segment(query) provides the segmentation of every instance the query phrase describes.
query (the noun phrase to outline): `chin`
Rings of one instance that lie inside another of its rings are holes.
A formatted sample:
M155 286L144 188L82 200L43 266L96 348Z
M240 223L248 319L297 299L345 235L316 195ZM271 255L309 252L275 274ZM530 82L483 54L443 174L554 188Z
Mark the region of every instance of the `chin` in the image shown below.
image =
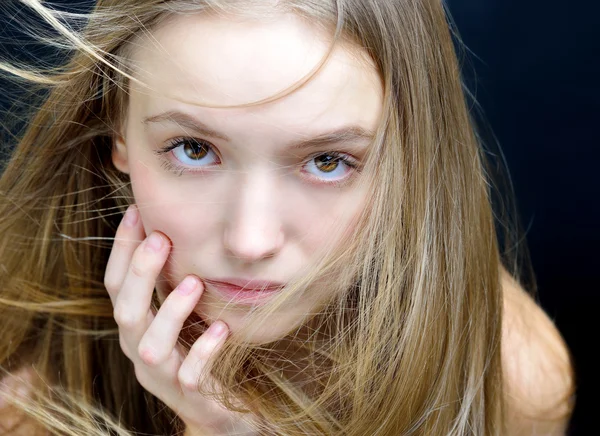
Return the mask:
M281 339L290 333L296 326L289 322L289 316L279 313L275 313L271 316L275 319L287 320L276 323L270 322L266 322L248 337L243 338L244 342L258 345L276 341ZM236 311L224 309L224 310L212 308L212 310L205 310L203 304L199 304L194 312L207 324L211 325L215 320L219 319L226 323L233 334L241 331L246 323L246 317L247 311Z

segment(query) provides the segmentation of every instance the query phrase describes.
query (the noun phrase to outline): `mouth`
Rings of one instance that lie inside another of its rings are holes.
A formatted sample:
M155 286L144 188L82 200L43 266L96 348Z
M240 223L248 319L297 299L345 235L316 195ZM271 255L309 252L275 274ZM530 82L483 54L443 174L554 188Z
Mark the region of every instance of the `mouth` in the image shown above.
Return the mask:
M242 304L256 304L267 300L284 287L284 283L262 280L254 280L231 278L217 280L215 279L204 279L208 288L214 291L222 297L231 301Z

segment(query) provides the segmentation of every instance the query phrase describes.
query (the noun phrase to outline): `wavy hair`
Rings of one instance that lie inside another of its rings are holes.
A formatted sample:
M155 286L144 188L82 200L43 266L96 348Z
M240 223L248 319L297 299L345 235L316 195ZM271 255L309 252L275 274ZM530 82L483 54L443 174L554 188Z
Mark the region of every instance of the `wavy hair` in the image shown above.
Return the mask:
M114 167L111 158L112 143L127 113L129 84L139 81L128 57L138 41L172 16L191 13L240 14L258 19L273 13L294 13L331 34L331 50L309 75L282 92L246 106L264 104L294 92L324 65L334 46L341 43L368 57L377 67L384 91L382 120L367 165L372 199L351 239L342 247L331 247L312 272L293 284L273 303L258 309L244 331L228 340L210 373L225 386L217 399L233 410L239 402L259 417L259 432L289 436L316 434L357 436L372 435L501 435L504 427L504 397L500 353L502 306L499 266L504 262L516 276L518 262L510 242L513 231L500 216L495 222L493 172L469 110L458 59L449 16L440 0L283 0L275 3L247 0L99 0L92 11L63 12L35 0L20 0L48 26L29 28L30 33L67 56L57 67L2 61L0 69L22 86L36 86L39 105L29 111L25 128L16 134L0 179L0 367L8 375L29 364L36 372L32 395L6 399L39 427L61 435L131 435L136 433L177 434L183 426L175 414L138 384L131 362L121 352L111 303L102 281L116 228L126 207L134 201L129 178ZM269 313L309 283L336 270L344 279L330 301L300 327L274 343L251 344L243 339ZM206 327L201 319L189 318L180 341L187 347ZM290 354L308 377L310 389L285 376Z

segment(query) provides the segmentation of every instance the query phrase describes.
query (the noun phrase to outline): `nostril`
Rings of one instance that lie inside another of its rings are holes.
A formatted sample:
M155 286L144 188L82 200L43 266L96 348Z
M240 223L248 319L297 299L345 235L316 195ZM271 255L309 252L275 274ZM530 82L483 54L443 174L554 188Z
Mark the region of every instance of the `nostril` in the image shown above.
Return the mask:
M248 261L257 261L262 259L273 258L280 251L283 246L284 238L281 230L267 232L249 228L244 231L244 229L230 229L225 232L224 241L224 245L227 252L232 257Z

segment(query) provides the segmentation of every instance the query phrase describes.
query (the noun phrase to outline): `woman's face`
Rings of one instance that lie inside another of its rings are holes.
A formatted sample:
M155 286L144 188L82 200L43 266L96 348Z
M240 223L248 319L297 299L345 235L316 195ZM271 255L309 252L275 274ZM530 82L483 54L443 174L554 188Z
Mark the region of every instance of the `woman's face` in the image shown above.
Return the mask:
M139 208L146 234L158 229L172 240L172 252L161 275L165 288L172 289L188 274L197 275L206 285L196 311L207 323L222 318L234 332L242 323L251 306L230 301L217 282L260 280L284 284L301 273L316 260L324 244L344 244L367 200L368 192L358 184L361 174L357 169L366 157L381 114L383 89L374 65L340 45L318 75L300 89L275 102L249 108L227 109L203 108L190 103L194 101L217 105L231 105L263 99L284 89L310 71L325 54L329 43L317 28L290 14L271 21L231 20L196 14L175 17L134 45L132 57L136 77L151 86L148 90L132 82L127 120L112 155L116 167L130 175L135 201ZM326 295L314 294L281 308L257 334L256 341L274 340L289 332L306 313L313 311ZM345 137L336 139L329 134L343 130Z

